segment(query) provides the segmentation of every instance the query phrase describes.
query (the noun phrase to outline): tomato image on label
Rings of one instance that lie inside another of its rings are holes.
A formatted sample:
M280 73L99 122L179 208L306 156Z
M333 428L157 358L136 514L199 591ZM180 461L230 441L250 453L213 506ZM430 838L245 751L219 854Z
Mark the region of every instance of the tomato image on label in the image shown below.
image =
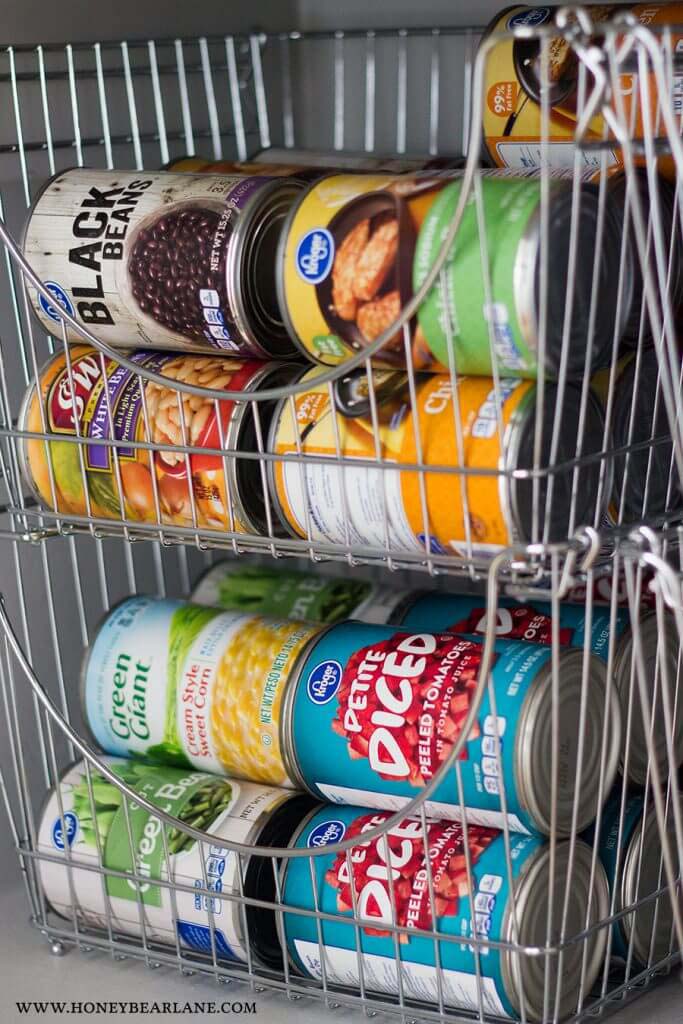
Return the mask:
M481 661L480 644L448 635L398 633L389 639L361 649L350 658L345 668L338 694L339 708L331 726L336 733L347 738L349 757L367 758L372 769L384 779L407 779L413 786L423 786L433 777L452 750L468 712ZM479 735L476 724L469 739ZM465 748L459 757L467 760L468 754Z
M434 822L427 827L427 842L431 865L427 867L421 818L407 818L383 836L354 848L350 873L347 853L341 852L325 875L325 882L337 890L336 907L341 912L353 911L353 891L357 897L358 915L362 918L377 918L378 922L427 930L433 925L430 897L429 872L431 872L436 918L458 913L460 899L468 897L470 891L462 825L458 823ZM472 867L491 842L499 836L498 830L472 825L468 830L469 853ZM346 831L346 836L360 836L387 820L391 814L367 814L356 819ZM387 928L363 926L365 934L378 936L391 935ZM403 945L411 940L407 933L400 933L399 940ZM392 888L395 913L392 909Z
M497 636L546 644L552 644L552 617L531 605L518 605L510 607L498 607L495 631ZM469 634L485 634L487 626L487 615L486 606L473 609L464 619L446 627L450 632ZM571 628L559 627L559 642L562 647L572 645L574 630Z

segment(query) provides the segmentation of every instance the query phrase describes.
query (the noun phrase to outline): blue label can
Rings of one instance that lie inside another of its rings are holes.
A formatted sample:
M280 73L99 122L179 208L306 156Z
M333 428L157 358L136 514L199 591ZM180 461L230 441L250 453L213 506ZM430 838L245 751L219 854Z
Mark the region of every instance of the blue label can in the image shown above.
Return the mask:
M283 748L291 776L317 796L334 803L398 809L430 784L452 750L467 717L480 670L482 647L480 639L442 633L400 631L390 626L346 622L331 627L312 642L288 691L285 703ZM471 823L501 828L504 820L501 793L505 793L509 828L524 833L550 833L553 792L551 765L557 765L556 824L559 835L569 833L575 797L581 829L595 819L603 741L607 744L606 769L610 786L616 773L621 739L619 704L613 691L606 721L605 665L595 656L587 655L587 677L583 686L584 652L568 648L560 652L558 686L553 686L551 647L501 639L496 646L490 683L456 768L462 779L463 803ZM426 806L433 816L456 819L462 816L455 768L438 784ZM559 738L556 763L552 757L553 692ZM579 764L579 735L583 733L583 753Z
M662 848L656 815L651 796L646 799L642 793L634 792L623 794L621 786L615 788L603 810L598 839L598 854L606 872L611 894L610 914L619 915L612 928L611 955L629 962L635 970L656 964L672 952L672 929L673 919L670 894L666 891L657 898L657 893L666 887L666 877L662 860ZM672 849L676 850L672 807L668 806L669 830ZM591 846L595 841L595 829L591 828L583 837ZM629 913L628 908L640 905Z
M441 994L445 1005L485 1014L541 1020L544 1013L544 978L546 969L552 974L549 1011L562 1018L575 1009L580 996L592 986L605 953L607 929L597 929L581 942L580 955L564 956L561 985L556 988L558 962L551 955L547 961L513 952L521 946L544 946L547 940L547 898L551 876L550 847L539 836L511 836L509 866L502 832L473 824L465 833L459 822L405 818L384 837L364 839L365 834L387 821L391 813L326 806L313 813L292 841L295 848L312 850L311 858L288 859L283 866L282 901L285 908L279 921L283 944L294 968L304 975L357 990L362 980L366 990L403 995L404 999L437 1002ZM570 937L583 931L588 915L594 924L606 915L608 887L601 865L591 878L591 850L578 840L570 879L569 843L556 844L554 876L556 890L569 893L565 934ZM320 848L350 836L358 836L358 845L347 852L326 854ZM321 911L325 918L298 914L296 909ZM554 901L558 930L563 900ZM581 976L583 953L587 972ZM507 945L489 947L488 941Z
M661 714L656 716L651 744L645 728L634 669L633 634L627 609L617 609L612 627L609 608L593 607L589 620L585 606L561 603L557 635L560 646L582 649L586 646L607 664L611 665L612 677L621 703L625 734L628 719L630 731L629 749L622 748L620 768L635 785L646 785L650 750L654 747L662 769L668 770L669 761L664 722ZM438 592L421 592L405 602L397 623L412 630L441 630L467 635L483 635L486 629L487 615L486 598L479 595L460 595ZM552 644L552 605L542 601L522 601L500 596L497 609L496 632L497 637L543 644ZM654 693L658 679L657 663L666 657L670 679L676 679L678 652L677 631L672 627L660 631L656 612L642 614L637 627L649 678ZM683 763L683 701L676 703L674 742L677 764Z

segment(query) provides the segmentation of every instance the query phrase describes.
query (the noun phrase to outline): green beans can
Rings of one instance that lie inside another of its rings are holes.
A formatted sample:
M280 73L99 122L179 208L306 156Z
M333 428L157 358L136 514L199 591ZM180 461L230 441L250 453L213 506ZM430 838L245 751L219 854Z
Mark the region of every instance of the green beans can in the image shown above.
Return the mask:
M282 962L273 913L239 902L240 895L274 901L274 875L269 858L243 857L220 845L220 840L255 845L285 845L314 802L279 789L175 768L146 765L140 762L106 758L102 759L115 775L159 808L196 829L210 832L218 841L200 844L187 832L169 827L139 804L126 800L120 788L82 762L71 766L48 796L39 822L38 847L40 878L47 902L61 916L73 919L76 906L80 925L144 937L147 941L164 942L232 961L246 962L249 954L270 967Z

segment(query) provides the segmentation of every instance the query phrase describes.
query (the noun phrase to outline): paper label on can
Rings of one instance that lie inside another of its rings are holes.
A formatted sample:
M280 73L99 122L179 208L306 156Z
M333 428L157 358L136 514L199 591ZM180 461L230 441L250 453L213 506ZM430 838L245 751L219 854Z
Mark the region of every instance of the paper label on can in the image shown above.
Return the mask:
M504 379L493 389L489 378L459 378L457 414L461 422L462 452L458 445L452 384L449 375L433 375L424 379L417 388L417 419L411 410L408 390L379 403L377 428L370 417L346 417L332 407L326 385L299 392L294 401L294 414L290 402L282 405L274 432L275 453L296 458L274 463L276 493L282 516L297 535L329 543L403 551L429 550L433 553L489 553L514 541L509 508L509 478L493 473L458 475L457 467L498 471L501 467L506 430L533 385L531 381ZM393 470L391 463L395 461L416 469ZM372 466L379 450L383 465ZM421 460L426 470L417 468Z
M229 241L241 212L257 192L272 180L267 177L108 171L79 168L66 171L49 183L33 207L27 228L24 251L41 280L50 280L71 304L75 319L113 346L159 348L210 348L261 355L261 351L240 332L237 312L232 306L227 287L226 262ZM30 286L34 308L47 327L54 329L53 321ZM212 326L203 315L206 308L219 309L221 316ZM217 291L221 305L201 301L206 292ZM80 337L67 325L67 340L80 341Z
M335 364L364 347L388 329L424 281L437 260L460 197L462 178L426 173L395 178L367 175L339 175L321 180L307 192L286 229L283 274L284 299L292 328L304 348L320 362ZM534 310L518 309L518 252L530 219L539 205L539 180L483 176L481 186L491 267L487 279L482 271L478 211L473 199L465 206L460 230L440 283L431 289L407 331L399 330L373 358L390 366L405 362L405 343L410 339L412 363L416 369L444 370L453 358L459 374L519 373L532 378L536 376L535 339L527 338L521 326L534 320Z
M485 597L444 593L420 594L407 610L401 621L404 628L442 630L467 635L484 636L487 628L487 611ZM495 633L497 637L551 645L553 641L552 605L543 601L518 602L512 598L499 597ZM630 620L627 610L617 612L611 629L610 614L595 608L592 613L589 646L591 651L607 663L611 636L617 643L629 628ZM586 641L586 611L579 606L561 603L557 635L559 646L583 649Z
M320 627L259 617L165 599L131 598L112 612L101 628L91 649L84 682L86 718L99 744L107 752L126 756L141 755L158 762L195 767L291 787L280 746L280 712L282 697L299 653Z
M365 621L382 622L390 621L393 612L410 591L379 586L366 580L351 577L347 578L279 569L259 565L251 566L226 562L220 563L204 575L192 593L192 602L233 609L246 608L261 615L325 623L330 623L349 618L359 618Z
M65 847L54 839L62 832L62 818L70 829L69 872L63 862L40 860L40 877L48 901L61 914L72 917L72 899L86 923L96 927L107 927L107 910L114 930L140 936L143 917L147 940L174 942L175 929L183 946L211 953L211 922L216 952L229 959L246 960L245 938L238 902L221 896L240 894L239 867L235 853L215 843L202 848L187 834L162 826L162 821L131 800L125 806L119 790L94 770L89 781L83 762L69 771L60 784L61 804L55 791L46 805L39 828L38 849L53 856ZM256 826L287 798L281 790L184 770L105 758L105 763L131 787L161 809L198 828L235 842L249 842ZM99 865L132 877L105 876L105 898L101 877L91 868ZM172 891L161 883L171 880L188 888Z
M282 898L288 909L282 918L288 950L307 975L320 978L324 965L327 978L356 988L359 983L358 950L369 970L364 979L368 989L396 994L398 985L393 925L406 928L400 939L401 980L406 998L433 1000L438 997L434 941L426 932L488 940L500 941L510 892L503 837L499 831L472 825L468 830L468 851L460 823L442 821L428 822L426 841L421 818L405 818L382 838L364 840L364 834L385 822L391 813L369 812L356 807L334 807L334 821L329 808L321 808L295 842L298 848L315 846L319 849L312 861L290 860L285 874ZM485 1011L510 1016L515 1010L503 983L499 950L480 944L477 959L472 944L443 941L439 943L442 988L445 1004L479 1010L478 973ZM515 879L543 843L537 837L511 836L511 872ZM343 827L345 840L354 834L359 839L349 855L320 853L320 847L337 840ZM335 918L322 921L318 935L315 920L298 915L295 908L310 909L314 906ZM353 924L353 907L368 924L357 930ZM437 921L433 920L430 893L430 875ZM425 843L429 849L429 867L425 858Z
M482 649L480 641L449 634L420 633L358 623L343 623L328 630L312 648L302 666L292 708L292 739L297 766L306 784L321 795L333 796L342 788L365 794L362 803L393 807L395 799L411 799L433 779L456 742L469 711L471 697L477 685ZM510 824L534 831L537 827L516 791L516 761L517 727L526 696L541 668L550 660L551 648L505 639L496 643L492 675L495 688L495 713L487 690L458 763L465 806L476 812L501 814L501 792L504 788ZM461 812L454 771L437 785L432 797L445 817L457 818Z
M406 805L409 801L409 797L399 797L376 793L350 787L319 784L317 788L325 799L333 804L366 806L395 811ZM510 830L523 834L532 834L515 813L505 815L497 811L467 809L467 820L470 824L503 830L506 822ZM453 820L461 820L460 808L442 801L428 800L425 804L425 811L431 818L443 818Z
M215 528L220 525L241 533L247 530L234 508L242 503L240 493L230 493L234 512L231 516L224 463L220 455L187 454L172 450L148 451L137 444L220 449L232 418L238 415L235 401L218 402L219 423L214 400L202 401L174 390L174 380L236 390L248 389L264 365L255 361L236 361L228 365L218 357L136 352L129 358L143 369L169 376L168 387L144 379L93 349L82 345L72 350L69 363L61 356L47 367L42 382L47 418L44 428L37 398L30 401L24 429L46 431L55 435L81 436L80 443L28 441L26 452L31 475L45 503L55 506L61 512L109 518Z
M401 980L404 996L431 1003L438 1002L440 988L446 1004L478 1013L481 1004L484 1013L500 1016L508 1016L493 980L485 977L477 980L476 974L446 969L419 963L403 963L401 967ZM364 983L367 990L396 995L399 989L397 962L392 956L363 953L361 957ZM354 950L325 947L323 952L326 982L356 988L359 984L358 953ZM319 942L296 939L293 944L296 954L309 976L321 981L323 974Z

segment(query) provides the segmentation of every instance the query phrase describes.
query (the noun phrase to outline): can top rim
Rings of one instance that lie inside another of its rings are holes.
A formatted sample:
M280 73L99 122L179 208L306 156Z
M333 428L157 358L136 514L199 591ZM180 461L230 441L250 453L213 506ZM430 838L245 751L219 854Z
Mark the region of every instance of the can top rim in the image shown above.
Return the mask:
M520 800L541 832L549 836L554 822L557 835L568 835L571 830L576 797L576 830L581 833L595 818L600 790L600 772L604 738L607 745L602 793L610 793L617 772L621 746L621 716L618 696L614 685L609 686L610 707L606 721L605 694L608 683L606 665L595 655L586 655L583 649L565 649L560 653L558 686L557 719L560 736L559 748L568 751L563 763L558 764L558 781L556 794L553 785L552 759L553 699L553 659L549 658L540 668L522 706L517 732L514 769L515 785ZM576 761L582 700L585 704L583 719L583 754L580 769ZM587 656L589 678L585 690L582 684L584 660ZM556 815L552 813L553 797L556 797Z
M578 839L574 844L563 842L556 846L553 859L549 846L543 846L524 866L515 886L514 901L510 899L503 922L502 939L515 945L544 947L548 942L547 927L548 902L538 894L548 895L552 870L555 879L553 887L555 918L552 931L554 937L559 931L568 878L568 869L571 863L571 900L567 903L563 931L565 936L577 935L609 914L609 889L604 867L596 861L594 874L592 850ZM603 962L608 932L608 928L600 928L585 939L564 950L560 963L562 972L559 1007L552 994L554 985L550 986L551 1015L563 1020L576 1006L581 988L584 995L592 986ZM527 957L504 949L501 953L501 968L505 989L517 1013L521 1013L520 991L524 996L524 1009L532 1020L544 1020L546 980L548 961L546 957ZM559 957L550 959L550 973L557 974ZM591 921L586 923L586 908L591 905ZM583 961L587 944L589 951L584 969ZM583 988L579 983L583 975Z
M628 839L628 843L623 862L621 884L619 891L619 911L656 892L666 882L665 876L660 877L660 863L662 850L655 809L652 805L645 816L640 816ZM626 945L632 946L634 958L641 964L656 963L669 953L673 913L669 896L666 892L661 898L646 902L634 912L623 916L619 921ZM668 825L669 839L675 843L674 823L670 813ZM653 919L656 911L657 917L656 935L653 942Z

